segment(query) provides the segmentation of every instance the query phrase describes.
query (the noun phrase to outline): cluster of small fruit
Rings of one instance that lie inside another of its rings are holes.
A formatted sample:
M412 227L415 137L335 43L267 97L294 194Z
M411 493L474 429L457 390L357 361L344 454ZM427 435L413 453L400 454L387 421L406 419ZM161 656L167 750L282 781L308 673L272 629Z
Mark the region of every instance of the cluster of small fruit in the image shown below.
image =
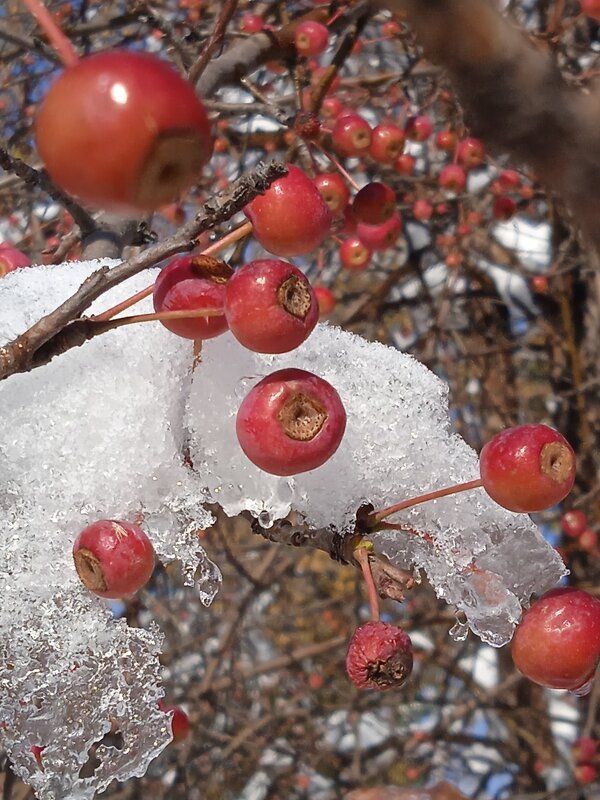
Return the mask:
M578 783L583 784L587 784L593 782L598 776L598 756L597 752L598 748L598 741L588 736L583 736L575 741L571 748L571 753L575 769L575 778Z
M568 558L572 549L574 549L600 558L600 553L598 550L598 535L589 525L586 514L580 510L574 509L565 512L561 517L560 522L563 533L566 540L567 547L562 547L556 548L564 558Z

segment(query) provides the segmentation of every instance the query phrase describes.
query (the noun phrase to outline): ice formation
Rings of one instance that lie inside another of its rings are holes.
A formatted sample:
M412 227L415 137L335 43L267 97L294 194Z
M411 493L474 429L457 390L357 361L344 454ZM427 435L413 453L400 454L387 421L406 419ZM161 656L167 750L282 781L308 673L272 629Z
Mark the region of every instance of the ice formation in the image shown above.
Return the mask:
M112 618L104 603L83 590L74 571L70 549L78 531L96 518L141 519L162 560L180 559L188 583L194 579L204 601L209 603L219 584L219 572L200 549L195 531L212 521L202 502L219 502L229 515L248 509L266 526L295 509L313 526L351 530L357 507L368 501L380 508L404 497L478 476L476 455L449 427L446 385L410 356L321 324L301 348L284 356L261 356L242 349L229 334L204 344L201 364L192 372L191 343L171 335L160 324L146 323L114 330L60 356L46 366L0 383L0 592L0 744L7 749L18 773L31 783L41 799L90 798L112 780L140 774L169 741L168 720L155 706L160 693L160 631L132 629ZM439 595L458 608L480 638L497 645L506 642L529 594L552 587L563 573L562 563L526 516L503 511L479 490L415 507L397 518L434 537L432 542L415 533L377 533L377 545L395 564L424 568ZM319 470L291 478L277 478L261 472L244 457L235 440L235 411L248 390L268 372L289 365L314 371L335 385L346 407L349 426L338 453ZM18 270L0 281L0 345L13 338L71 294L98 264L73 264ZM99 746L100 764L90 778L78 777L93 744L112 728L122 732L123 748ZM145 273L106 294L91 310L96 313L149 284L152 277ZM43 772L32 755L31 746L43 746ZM191 470L182 456L188 448L194 466Z

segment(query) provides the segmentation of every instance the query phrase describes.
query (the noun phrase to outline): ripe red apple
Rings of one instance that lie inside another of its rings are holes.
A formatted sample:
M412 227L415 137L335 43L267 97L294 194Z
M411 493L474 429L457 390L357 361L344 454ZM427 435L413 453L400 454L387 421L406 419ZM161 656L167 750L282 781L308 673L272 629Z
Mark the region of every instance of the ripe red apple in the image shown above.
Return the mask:
M41 106L36 122L36 139L38 151L52 179L65 190L91 205L125 213L154 210L159 206L173 202L197 180L200 170L211 156L213 144L210 123L203 105L190 84L165 62L151 55L128 51L109 51L87 57L65 70L50 88Z

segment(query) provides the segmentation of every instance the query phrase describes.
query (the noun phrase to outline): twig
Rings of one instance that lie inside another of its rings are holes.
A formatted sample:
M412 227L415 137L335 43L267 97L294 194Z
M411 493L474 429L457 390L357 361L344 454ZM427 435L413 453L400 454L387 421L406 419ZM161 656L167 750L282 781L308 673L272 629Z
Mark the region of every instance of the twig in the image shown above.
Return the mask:
M216 49L222 45L227 26L231 20L237 8L238 0L226 0L208 42L191 68L189 72L189 80L193 85L197 83L200 77L206 68Z
M75 293L57 308L34 324L31 328L0 349L0 381L13 374L25 372L47 363L56 356L86 342L89 321L77 320L91 304L95 300L105 292L163 259L176 253L192 249L196 238L199 234L229 219L256 196L264 192L274 180L285 175L287 171L284 165L275 162L267 165L260 163L252 173L242 176L225 191L205 203L192 221L183 226L177 233L113 268L105 266L90 275Z

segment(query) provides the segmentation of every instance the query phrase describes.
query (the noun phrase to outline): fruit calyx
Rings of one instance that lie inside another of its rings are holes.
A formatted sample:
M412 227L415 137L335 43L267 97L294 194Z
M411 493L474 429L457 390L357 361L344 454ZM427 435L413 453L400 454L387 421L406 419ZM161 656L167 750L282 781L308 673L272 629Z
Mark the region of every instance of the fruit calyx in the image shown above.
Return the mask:
M134 201L141 208L150 208L171 202L190 188L190 172L199 173L206 160L206 154L203 140L195 131L171 131L157 138L157 139L142 165L138 178Z
M540 469L542 473L554 482L558 484L562 483L569 478L573 471L574 465L574 459L570 449L560 442L554 442L546 443L542 448L540 455Z
M94 593L107 591L108 587L100 561L91 551L85 548L80 548L74 555L74 560L77 573L80 579L86 588Z
M277 419L284 433L290 438L297 441L309 441L315 438L327 420L327 411L317 400L299 391L288 399L278 413Z
M306 282L301 280L296 275L290 275L287 279L282 282L277 291L277 300L280 306L287 312L300 320L304 320L310 309L312 304L312 295L309 287Z
M234 273L234 270L224 261L208 255L199 254L192 257L190 262L191 270L197 277L206 279L218 284L223 284L227 282Z

